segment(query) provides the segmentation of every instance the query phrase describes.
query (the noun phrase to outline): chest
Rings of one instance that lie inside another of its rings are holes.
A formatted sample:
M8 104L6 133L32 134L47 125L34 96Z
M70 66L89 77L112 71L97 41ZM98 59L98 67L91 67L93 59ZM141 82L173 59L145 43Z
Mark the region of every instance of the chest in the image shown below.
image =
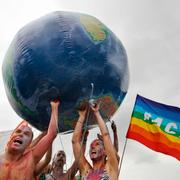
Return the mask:
M1 162L0 167L0 180L8 179L9 180L31 180L33 176L34 169L35 167L33 159L31 156L32 155L26 155L19 160L15 162L9 162L5 161Z
M87 175L85 175L87 176L82 179L86 180L109 180L110 179L108 174L105 169L96 169L98 170L93 170L89 171Z
M69 178L67 173L65 173L61 175L57 175L55 176L51 174L46 175L46 180L70 180L70 176Z

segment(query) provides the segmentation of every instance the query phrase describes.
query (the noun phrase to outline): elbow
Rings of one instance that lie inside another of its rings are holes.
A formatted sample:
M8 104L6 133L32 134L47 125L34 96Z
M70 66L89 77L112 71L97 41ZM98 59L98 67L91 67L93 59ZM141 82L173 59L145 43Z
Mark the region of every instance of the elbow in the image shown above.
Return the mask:
M77 143L78 141L76 139L72 139L72 141L71 141L73 145Z
M72 144L75 144L80 142L80 141L78 137L79 136L73 135L72 142L71 140Z

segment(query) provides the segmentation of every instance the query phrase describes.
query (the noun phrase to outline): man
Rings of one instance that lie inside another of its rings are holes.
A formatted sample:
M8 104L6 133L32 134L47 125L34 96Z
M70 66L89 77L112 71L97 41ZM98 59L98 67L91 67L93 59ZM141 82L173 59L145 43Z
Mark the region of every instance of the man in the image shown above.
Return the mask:
M66 163L66 156L64 151L60 150L57 154L55 154L52 164L52 172L49 174L45 175L45 179L48 180L70 180L74 179L78 169L77 166L78 165L74 162L72 166L66 171L68 172L64 172L64 166Z
M64 151L63 150L59 150L55 155L53 159L52 166L52 172L48 174L45 175L45 179L48 180L75 180L76 178L75 176L78 170L78 165L75 161L72 165L65 173L64 170L64 166L66 163L66 155ZM83 154L85 152L87 137L89 133L89 132L87 129L85 132L84 130L82 134L81 135L81 142L82 150Z
M74 131L72 140L73 148L75 159L78 163L79 168L82 179L87 180L103 179L106 180L118 180L118 163L116 155L116 152L111 141L108 130L99 112L99 104L94 104L90 106L95 116L100 129L103 140L102 142L100 139L96 139L91 143L89 152L91 160L92 160L92 167L85 157L84 154L81 149L81 135L83 126L85 119L86 114L86 110L83 110L79 111L79 118L78 120ZM104 160L107 155L107 161L105 162Z
M47 133L33 148L29 147L32 141L33 135L31 128L27 125L29 124L22 122L14 131L10 137L5 150L5 153L0 156L0 180L30 180L34 179L34 173L36 166L36 165L47 151L48 149L51 145L57 134L58 112L59 101L52 101L51 104L51 117Z

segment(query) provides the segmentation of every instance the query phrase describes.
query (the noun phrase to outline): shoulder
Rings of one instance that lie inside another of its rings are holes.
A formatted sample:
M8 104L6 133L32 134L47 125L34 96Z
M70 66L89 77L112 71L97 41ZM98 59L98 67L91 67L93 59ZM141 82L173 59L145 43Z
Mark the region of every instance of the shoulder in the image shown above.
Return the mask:
M2 153L0 156L0 168L4 163L5 157Z

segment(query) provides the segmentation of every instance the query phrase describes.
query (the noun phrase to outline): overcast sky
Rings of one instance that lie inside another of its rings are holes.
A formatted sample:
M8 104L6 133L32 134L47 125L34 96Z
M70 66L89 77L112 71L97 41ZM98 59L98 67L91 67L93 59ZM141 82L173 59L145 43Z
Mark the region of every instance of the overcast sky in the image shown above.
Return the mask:
M126 133L129 123L135 99L137 93L151 99L167 104L180 107L180 26L180 12L179 10L180 4L179 0L89 0L4 0L0 0L0 63L2 64L3 58L8 47L14 36L19 29L30 21L50 12L57 10L75 11L90 14L98 18L112 30L119 38L122 42L127 52L130 72L130 83L128 92L125 99L114 117L115 122L118 126L118 132L120 143L120 155L122 152ZM180 180L180 164L175 158L158 153L151 150L136 141L128 140L121 171L120 180L172 180ZM21 120L12 109L7 99L3 85L1 73L0 74L0 120L1 122L0 131L13 129ZM62 141L64 149L69 155L71 139L71 135L65 136L60 135L56 141L58 145ZM90 139L95 138L96 130L91 133ZM72 156L68 157L68 162L72 161ZM63 146L59 145L59 150Z

